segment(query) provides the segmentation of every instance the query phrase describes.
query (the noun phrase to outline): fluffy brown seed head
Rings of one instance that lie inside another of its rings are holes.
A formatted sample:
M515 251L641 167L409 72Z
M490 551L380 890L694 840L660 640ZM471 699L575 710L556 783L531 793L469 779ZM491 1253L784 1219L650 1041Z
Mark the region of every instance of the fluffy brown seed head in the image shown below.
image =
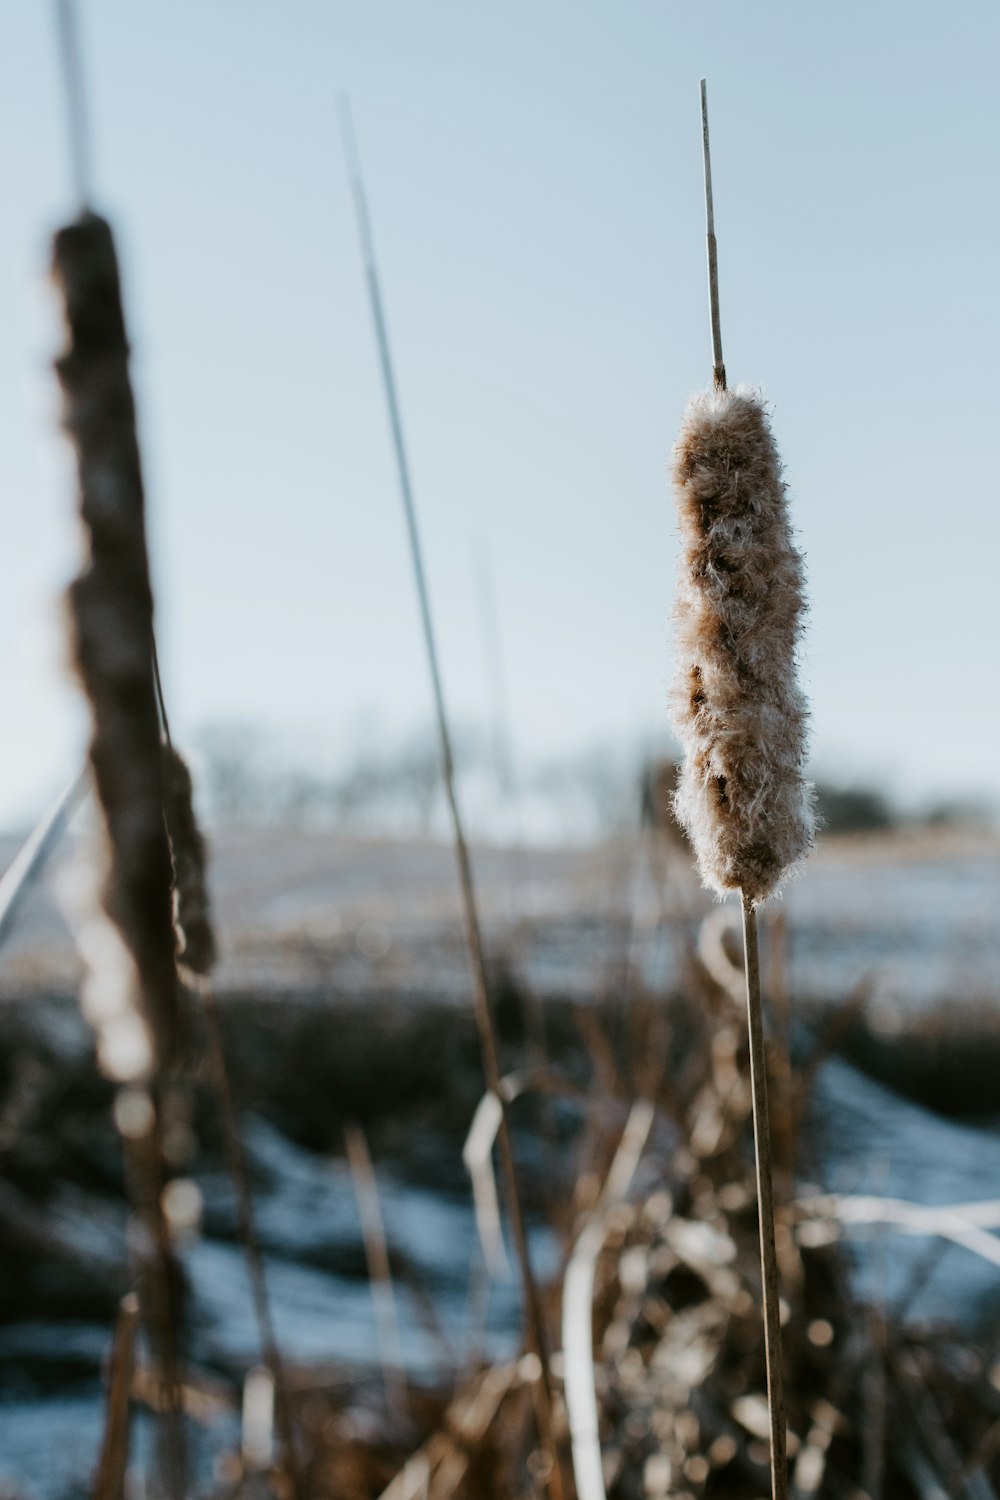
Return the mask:
M808 709L796 681L795 656L804 606L802 561L792 539L780 462L761 398L751 390L704 392L689 402L675 449L673 474L682 546L677 609L679 665L672 695L674 717L686 758L673 805L693 841L704 883L720 894L739 889L756 905L774 892L786 872L810 850L814 832L811 789L803 777Z
M174 867L174 920L178 938L178 961L193 974L207 975L215 965L216 950L207 883L207 860L206 845L194 811L192 778L187 764L173 746L164 748L165 815Z
M55 365L63 395L63 423L75 451L79 481L79 509L89 554L68 595L74 662L93 716L90 758L104 825L106 852L102 905L130 959L136 1006L154 1040L159 1063L168 1062L178 1046L178 996L171 911L171 863L163 817L162 763L152 670L153 610L145 540L143 489L117 262L110 228L101 218L88 214L55 235L52 272L64 304L68 344ZM102 978L102 945L91 956L89 982L96 995L105 979L109 991L121 989L120 965L108 965Z

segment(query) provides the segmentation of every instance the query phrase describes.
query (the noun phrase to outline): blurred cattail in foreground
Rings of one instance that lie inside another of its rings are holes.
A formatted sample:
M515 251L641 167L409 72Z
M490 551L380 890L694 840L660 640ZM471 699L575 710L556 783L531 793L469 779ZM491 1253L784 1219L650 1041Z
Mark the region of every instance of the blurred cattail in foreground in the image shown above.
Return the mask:
M676 446L673 473L682 545L677 612L680 662L672 702L686 757L674 803L678 818L693 840L704 883L720 894L739 889L754 906L772 894L786 872L810 850L814 831L811 790L803 776L808 712L795 675L795 653L804 606L802 561L793 543L779 459L761 397L746 388L701 393L688 404Z
M80 512L87 548L83 569L67 593L74 664L91 711L90 764L103 826L101 906L81 928L80 947L87 966L83 1006L96 1028L101 1066L118 1081L151 1086L122 1091L116 1109L137 1225L135 1273L150 1343L162 1382L163 1420L159 1436L159 1466L169 1500L183 1500L186 1489L180 1353L180 1284L164 1202L165 1166L161 1104L163 1079L181 1052L180 1004L172 910L172 867L164 816L164 778L154 676L153 604L145 536L145 505L116 252L107 222L86 211L54 237L53 275L66 311L67 347L55 364L63 395L63 425L76 453Z
M105 836L102 906L107 921L93 924L83 944L88 965L88 1011L97 1023L102 1060L114 1077L136 1079L175 1054L178 1046L178 996L171 904L171 862L163 816L163 774L152 665L153 607L146 550L143 489L116 254L109 225L100 217L86 213L55 236L52 273L64 303L68 346L55 364L63 394L63 425L76 451L80 509L88 550L84 568L68 592L74 663L92 713L90 760Z

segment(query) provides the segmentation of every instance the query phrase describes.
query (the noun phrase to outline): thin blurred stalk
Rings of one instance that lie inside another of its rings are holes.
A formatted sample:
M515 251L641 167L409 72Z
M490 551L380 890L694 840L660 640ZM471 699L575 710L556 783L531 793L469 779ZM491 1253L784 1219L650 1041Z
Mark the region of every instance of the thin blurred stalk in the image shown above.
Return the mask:
M357 1124L345 1126L344 1132L347 1154L358 1211L375 1314L377 1335L388 1408L400 1425L406 1418L408 1409L405 1367L394 1286L375 1172L365 1134Z
M33 881L38 877L63 836L75 811L83 801L90 787L90 764L85 764L52 804L17 853L0 881L0 945L4 941L12 927L18 909Z
M139 1315L139 1301L133 1292L121 1299L111 1354L103 1439L98 1469L92 1490L92 1500L124 1500L124 1484L129 1452L131 1387L134 1367L135 1342Z
M756 913L751 903L743 897L744 946L750 1053L752 1100L758 1202L768 1400L770 1422L772 1487L773 1500L787 1500L786 1426L783 1381L779 1283L775 1231L775 1218L767 1090L767 1070L763 1022Z
M227 1162L235 1194L240 1225L240 1235L245 1257L261 1351L274 1379L277 1422L295 1500L304 1500L288 1376L275 1332L269 1297L264 1260L257 1231L251 1186L226 1057L217 1004L211 983L203 979L197 985L204 1015L210 1074L218 1105Z
M415 506L365 192L347 100L341 100L341 123L393 445L427 661L431 680L444 783L451 824L461 892L467 944L472 969L474 1010L487 1085L499 1098L502 1112L498 1141L510 1223L522 1281L526 1335L530 1349L539 1360L539 1378L534 1387L540 1438L548 1459L546 1482L553 1500L562 1500L564 1489L553 1421L553 1401L547 1344L539 1298L531 1266L507 1107L502 1095L501 1076L483 938L469 852L456 791L453 752Z

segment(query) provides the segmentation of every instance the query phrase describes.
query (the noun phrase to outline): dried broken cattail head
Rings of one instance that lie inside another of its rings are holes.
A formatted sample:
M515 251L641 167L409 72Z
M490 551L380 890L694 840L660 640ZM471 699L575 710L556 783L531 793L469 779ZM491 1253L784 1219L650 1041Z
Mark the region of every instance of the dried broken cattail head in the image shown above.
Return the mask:
M164 811L174 867L174 921L178 936L178 961L193 974L207 975L215 965L216 951L206 876L206 845L194 811L192 778L187 764L172 745L164 748Z
M152 668L153 610L145 538L143 489L116 254L110 228L104 220L88 213L55 235L52 273L63 300L68 344L55 364L63 395L63 425L75 451L79 481L79 507L87 548L84 568L67 593L74 664L91 709L90 761L103 821L105 877L101 904L130 962L124 967L110 942L96 944L91 954L89 987L93 998L104 986L122 999L125 968L138 1013L153 1042L159 1065L169 1061L179 1046L178 999L171 907L171 863L163 817L163 778Z
M672 696L675 721L686 755L675 801L676 814L694 842L703 882L720 894L740 889L753 905L772 895L786 872L810 850L814 832L811 788L803 777L808 709L796 680L796 650L804 605L802 560L793 543L780 462L761 397L746 388L705 392L689 402L675 449L673 472L682 546L678 596L679 666Z

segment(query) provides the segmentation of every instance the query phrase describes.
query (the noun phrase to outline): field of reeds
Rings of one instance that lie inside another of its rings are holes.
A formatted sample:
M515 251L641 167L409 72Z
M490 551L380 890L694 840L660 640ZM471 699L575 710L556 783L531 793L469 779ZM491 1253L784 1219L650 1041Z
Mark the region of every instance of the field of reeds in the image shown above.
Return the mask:
M463 977L461 919L445 846L220 830L215 881L220 941L218 1006L278 1346L290 1392L307 1493L353 1496L410 1490L461 1495L532 1494L537 1433L518 1355L519 1300L508 1251L489 1276L496 1221L477 1222L464 1150L483 1092ZM532 1250L552 1344L556 1403L568 1483L573 1483L562 1382L589 1338L607 1494L760 1494L767 1481L747 1083L737 981L738 937L700 897L683 847L649 832L608 848L529 855L530 893L510 901L510 854L478 847L485 924L496 959L500 1063L518 1091L511 1114ZM894 1032L880 1023L876 967L846 1004L847 964L816 989L816 959L834 943L862 970L871 957L860 914L842 909L868 862L898 894L897 920L908 910L907 876L938 886L958 854L946 839L932 862L886 844L819 852L837 919L827 935L795 924L796 896L763 930L764 971L776 1003L771 1103L776 1135L793 1477L801 1494L856 1493L884 1465L883 1494L927 1494L929 1468L953 1484L971 1454L990 1475L989 1434L996 1417L991 1352L996 1270L939 1208L987 1199L995 1174L987 1076L1000 1048L995 997L980 1003L977 1032L940 997ZM101 1079L74 994L79 972L57 904L58 867L25 900L5 953L3 1115L3 1454L16 1494L88 1491L101 1452L116 1309L129 1292L127 1197L112 1117L115 1087ZM274 1408L264 1399L263 1436L246 1436L247 1401L268 1387L209 1051L199 1030L183 1110L199 1213L177 1238L186 1287L184 1344L191 1471L199 1493L285 1484ZM131 1476L153 1462L149 1355L139 1345L131 1382ZM357 1206L375 1193L386 1251L380 1269ZM971 1068L984 1077L978 1097L941 1097L941 1084ZM576 1308L591 1278L590 1327L566 1327L567 1294ZM280 923L266 917L276 859L286 899ZM342 923L324 936L318 919L334 905ZM996 873L980 848L984 897Z
M991 1497L1000 1483L1000 1226L993 1080L1000 1053L993 904L1000 851L988 828L950 825L889 834L877 798L852 811L869 833L825 841L808 770L808 703L798 678L807 585L772 414L757 388L729 383L724 355L706 84L700 88L712 381L681 414L670 473L679 542L672 718L679 758L646 765L624 798L633 815L611 837L557 848L471 837L369 208L348 104L341 126L427 678L433 752L406 795L441 814L435 835L405 838L285 824L201 826L197 760L176 742L160 666L151 538L116 230L93 206L86 89L72 4L56 5L78 211L52 238L50 276L64 331L53 372L76 483L65 519L82 537L78 570L62 601L67 657L90 730L85 764L27 838L10 841L0 882L0 1482L11 1497L264 1497L286 1500L781 1500Z

